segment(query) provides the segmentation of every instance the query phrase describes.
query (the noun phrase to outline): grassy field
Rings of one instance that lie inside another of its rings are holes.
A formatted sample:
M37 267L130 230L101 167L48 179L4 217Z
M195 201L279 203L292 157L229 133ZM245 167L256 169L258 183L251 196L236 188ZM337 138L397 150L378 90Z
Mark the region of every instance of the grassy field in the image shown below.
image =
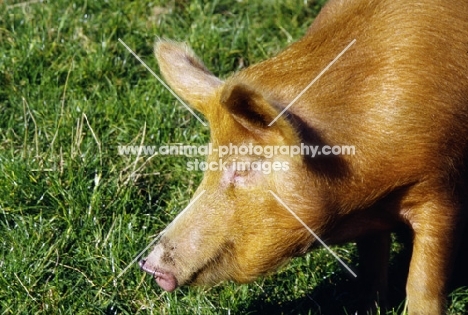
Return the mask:
M269 57L303 35L324 1L285 0L281 1L199 1L116 1L0 1L0 314L346 314L355 306L356 296L353 280L327 251L320 249L291 263L276 274L249 285L225 283L212 288L181 288L172 293L162 292L151 278L133 264L122 276L117 277L135 257L186 205L203 175L199 172L187 172L185 157L119 156L118 145L205 144L209 139L209 130L196 120L119 42L119 38L135 51L152 69L158 70L152 51L155 38L162 37L188 42L216 75L226 77L239 69ZM450 314L465 314L468 310L468 289L459 289L450 296ZM402 312L404 274L391 280L396 315ZM333 248L354 269L357 265L355 244ZM398 257L407 250L402 244L395 244L391 269L400 275L404 269Z

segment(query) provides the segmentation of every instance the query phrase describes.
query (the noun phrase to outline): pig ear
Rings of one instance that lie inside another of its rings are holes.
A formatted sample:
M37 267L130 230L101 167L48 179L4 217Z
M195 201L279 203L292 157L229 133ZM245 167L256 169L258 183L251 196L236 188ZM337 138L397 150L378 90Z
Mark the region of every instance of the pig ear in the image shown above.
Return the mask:
M213 95L218 87L222 84L222 81L212 74L190 48L185 44L162 40L155 43L155 54L158 61L161 73L169 85L179 96L185 100L197 110L206 115L206 109L204 106L206 99Z
M221 99L221 103L231 114L233 118L256 137L266 139L273 135L280 136L284 139L295 140L297 137L295 130L289 121L283 116L278 119L270 126L268 125L279 115L280 111L274 105L264 98L264 96L253 88L241 83L229 84L228 82L222 92Z

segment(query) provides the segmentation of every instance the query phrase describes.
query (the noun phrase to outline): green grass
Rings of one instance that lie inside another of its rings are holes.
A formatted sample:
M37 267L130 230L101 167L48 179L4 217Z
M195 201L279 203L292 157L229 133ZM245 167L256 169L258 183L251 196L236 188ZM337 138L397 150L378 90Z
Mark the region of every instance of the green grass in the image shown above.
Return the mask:
M122 38L152 69L158 69L152 51L155 38L162 37L188 42L216 75L226 77L241 68L269 57L303 35L324 1L208 1L72 1L59 0L46 2L0 1L0 314L346 314L343 306L352 307L356 296L352 289L352 280L329 253L322 249L294 261L276 274L249 285L225 283L212 288L182 288L173 293L162 292L135 264L121 278L116 277L187 203L203 174L185 171L186 160L180 157L139 158L118 155L117 146L142 143L155 145L173 143L205 144L209 138L209 131L190 115L117 40ZM452 314L467 313L468 291L460 289L450 296ZM356 250L353 244L334 248L352 266L356 266Z

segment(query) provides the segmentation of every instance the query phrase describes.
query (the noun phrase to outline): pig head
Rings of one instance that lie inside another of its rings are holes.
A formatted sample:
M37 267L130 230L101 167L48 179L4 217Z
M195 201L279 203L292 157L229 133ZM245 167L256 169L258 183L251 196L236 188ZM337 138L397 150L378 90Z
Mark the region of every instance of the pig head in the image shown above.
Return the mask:
M216 170L207 170L194 198L199 198L169 225L148 257L140 262L141 268L152 274L162 288L171 291L182 285L195 284L209 285L224 280L247 282L272 271L292 257L303 254L316 244L314 237L285 208L285 204L327 243L339 243L356 239L364 268L361 273L377 279L368 288L385 296L389 233L398 224L406 224L413 232L413 251L407 285L408 310L410 314L443 314L446 287L466 213L468 128L468 1L423 0L410 2L401 0L346 1L334 0L328 3L304 37L273 58L247 68L223 81L213 75L186 45L160 40L155 49L162 74L175 92L206 117L211 126L211 142L214 148L225 145L298 146L305 143L321 146L352 145L357 149L355 155L323 156L238 154L232 153L222 156L212 151L206 162L226 166ZM354 38L357 42L309 89L305 91L283 115L277 116ZM237 161L269 163L285 166L269 173L256 169L238 169ZM284 205L277 200L271 192L277 195Z
M279 112L265 98L254 89L240 82L235 81L224 83L210 73L186 45L163 41L156 44L156 53L166 80L172 84L175 91L186 99L212 123L219 127L211 131L213 149L206 162L217 167L207 171L194 197L201 197L166 228L159 243L141 264L142 268L153 274L159 285L165 290L172 291L179 285L190 284L214 284L222 280L232 279L238 282L248 282L274 269L291 257L305 253L313 242L313 238L294 217L283 208L268 190L275 190L289 203L297 205L307 213L306 222L320 230L320 226L327 221L328 215L324 213L309 214L308 209L318 208L320 200L317 195L318 190L301 184L307 182L313 186L313 181L309 178L301 157L229 154L221 157L217 152L222 145L239 147L243 145L258 146L278 146L299 143L297 131L282 117L271 127L267 126ZM255 162L270 167L274 162L278 169L286 164L287 170L274 171L270 169L238 169L237 163L248 165Z

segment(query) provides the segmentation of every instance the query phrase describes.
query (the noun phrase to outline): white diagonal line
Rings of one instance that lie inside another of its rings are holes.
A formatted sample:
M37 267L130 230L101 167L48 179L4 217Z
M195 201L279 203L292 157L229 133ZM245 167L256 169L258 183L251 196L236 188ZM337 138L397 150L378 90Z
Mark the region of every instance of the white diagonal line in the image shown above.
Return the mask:
M158 234L153 241L140 252L127 266L127 267L123 269L120 273L115 279L117 279L121 277L139 258L161 237L164 231L164 230Z
M356 41L356 39L354 39L349 45L338 54L336 58L329 63L308 85L289 103L289 105L284 108L268 126L271 126L278 119L305 93L322 75L340 58Z
M337 255L324 241L319 238L317 234L302 221L299 216L298 216L272 191L270 190L268 191L276 198L278 202L286 208L303 226L313 235L315 239L321 243L341 264L355 277L357 277L357 276L349 266L340 258Z
M207 125L186 103L161 79L135 52L134 52L119 38L118 41L141 63L170 93L181 103L185 106L190 113L196 118L206 127Z
M173 220L171 224L170 224L162 231L156 236L154 240L150 242L150 244L145 247L128 265L115 279L117 279L123 275L146 251L162 236L169 226L170 226L184 213L204 194L206 190L204 190L188 204L185 209L181 211L177 217Z
M187 206L184 210L180 212L174 220L160 233L163 233L179 219L194 203L207 191L205 190L204 190L200 192L200 194L195 197Z

